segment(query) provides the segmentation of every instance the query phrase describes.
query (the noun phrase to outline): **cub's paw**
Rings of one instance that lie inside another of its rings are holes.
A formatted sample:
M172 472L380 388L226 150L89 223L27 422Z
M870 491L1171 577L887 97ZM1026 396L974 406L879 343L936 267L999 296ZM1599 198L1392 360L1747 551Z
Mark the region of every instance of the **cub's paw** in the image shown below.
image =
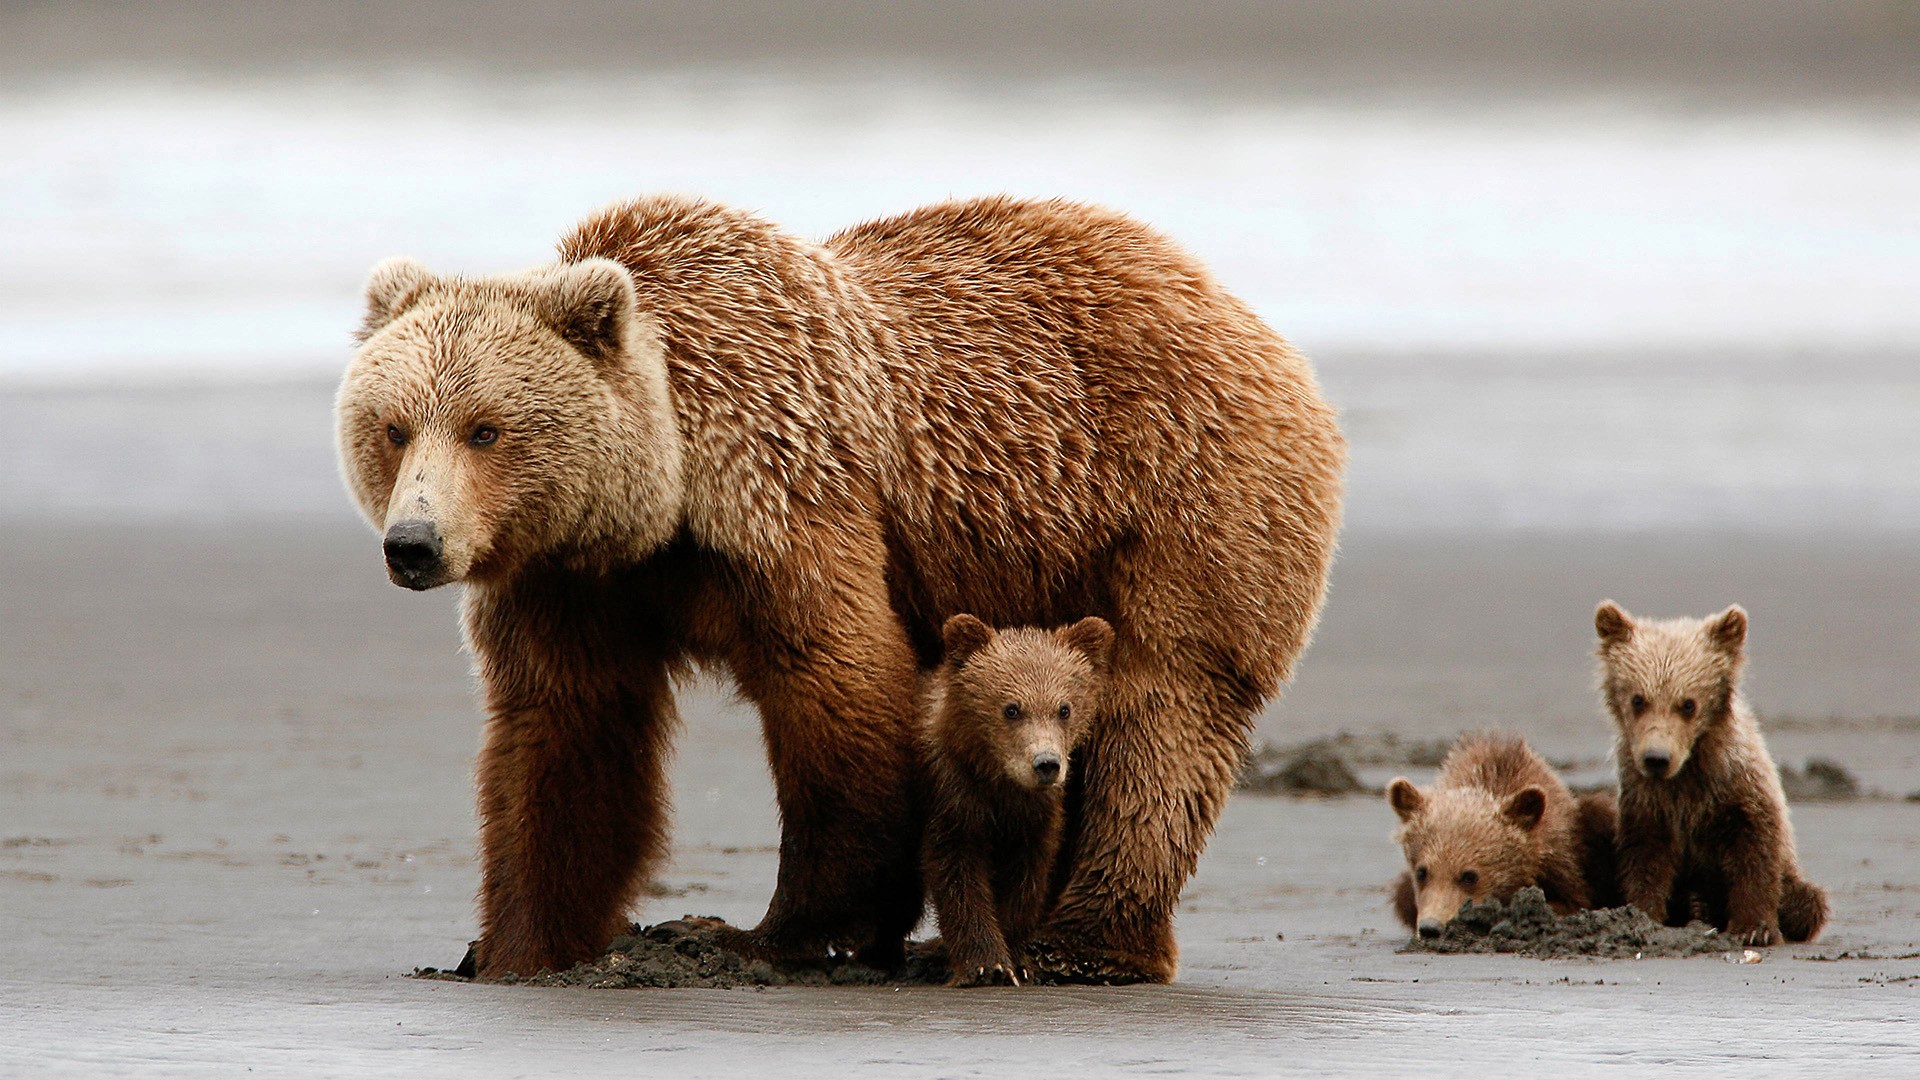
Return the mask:
M958 988L966 988L992 986L1021 986L1021 980L1018 974L1009 963L998 962L988 965L976 966L969 970L956 971L949 981L948 986Z
M1728 933L1728 937L1737 944L1748 947L1763 947L1778 944L1782 938L1778 925L1769 925L1749 928L1731 928Z

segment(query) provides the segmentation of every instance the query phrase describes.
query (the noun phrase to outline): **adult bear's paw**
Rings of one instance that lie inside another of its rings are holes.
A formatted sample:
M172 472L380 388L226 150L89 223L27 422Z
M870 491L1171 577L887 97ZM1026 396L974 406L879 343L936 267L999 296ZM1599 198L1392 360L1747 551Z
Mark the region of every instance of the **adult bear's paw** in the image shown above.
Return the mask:
M1175 963L1172 957L1135 954L1117 950L1103 943L1098 944L1057 934L1028 942L1026 949L1026 968L1035 984L1122 985L1171 982L1175 973Z

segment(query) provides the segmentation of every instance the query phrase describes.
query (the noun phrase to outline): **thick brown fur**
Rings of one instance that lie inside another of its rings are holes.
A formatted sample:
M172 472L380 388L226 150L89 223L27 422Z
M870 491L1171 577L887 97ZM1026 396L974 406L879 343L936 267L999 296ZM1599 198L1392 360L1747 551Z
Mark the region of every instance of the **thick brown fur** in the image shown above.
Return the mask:
M923 745L930 799L923 865L955 986L1018 983L1023 946L1045 912L1065 817L1064 786L1072 761L1098 714L1114 637L1109 624L1094 616L1053 632L1024 627L995 632L969 614L951 617L944 628L947 657L925 680Z
M1506 901L1525 886L1540 886L1553 908L1562 914L1594 906L1596 895L1611 892L1611 881L1591 881L1589 874L1606 874L1604 861L1596 859L1591 827L1611 828L1611 801L1604 797L1577 800L1549 765L1517 735L1472 733L1461 736L1444 760L1436 786L1424 792L1403 777L1388 785L1387 799L1402 821L1394 837L1402 845L1409 867L1391 886L1394 911L1408 927L1428 936L1439 933L1466 901ZM1604 834L1597 846L1609 845Z
M1824 891L1801 878L1786 799L1757 721L1739 694L1748 618L1738 605L1706 619L1637 620L1609 600L1596 609L1602 695L1617 724L1616 757L1621 789L1617 854L1624 899L1656 919L1676 926L1701 917L1746 946L1813 940L1829 915Z
M662 852L672 675L695 661L724 667L759 707L782 816L781 866L769 913L745 942L772 956L850 945L890 956L919 913L918 822L910 797L916 671L938 661L943 620L966 610L996 625L1055 625L1098 614L1115 629L1110 695L1070 792L1061 897L1032 947L1066 978L1165 981L1176 971L1172 912L1231 787L1254 714L1287 680L1320 610L1339 519L1345 443L1305 361L1185 252L1138 222L1086 205L993 198L936 205L807 243L754 216L695 199L658 196L597 213L561 244L561 264L489 280L437 277L404 260L381 265L370 282L363 344L343 382L338 409L343 470L367 517L388 533L390 573L411 588L465 581L467 630L492 714L482 765L482 974L562 967L597 950Z

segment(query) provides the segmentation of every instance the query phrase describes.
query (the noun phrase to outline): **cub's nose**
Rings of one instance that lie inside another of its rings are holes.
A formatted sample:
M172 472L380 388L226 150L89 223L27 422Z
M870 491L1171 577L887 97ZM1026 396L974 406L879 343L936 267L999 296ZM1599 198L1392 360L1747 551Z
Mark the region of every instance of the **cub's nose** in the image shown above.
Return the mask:
M1662 777L1666 775L1671 764L1671 757L1668 752L1660 750L1649 750L1643 754L1642 763L1643 767L1648 774L1655 777Z
M1443 926L1438 920L1428 919L1419 922L1417 928L1418 935L1424 939L1431 939L1439 937L1443 931Z
M1058 755L1051 751L1042 751L1033 758L1032 765L1035 775L1042 786L1049 786L1059 781L1063 765Z
M443 543L432 522L408 521L396 524L387 532L383 545L387 565L398 582L410 588L423 589L434 583L442 567Z

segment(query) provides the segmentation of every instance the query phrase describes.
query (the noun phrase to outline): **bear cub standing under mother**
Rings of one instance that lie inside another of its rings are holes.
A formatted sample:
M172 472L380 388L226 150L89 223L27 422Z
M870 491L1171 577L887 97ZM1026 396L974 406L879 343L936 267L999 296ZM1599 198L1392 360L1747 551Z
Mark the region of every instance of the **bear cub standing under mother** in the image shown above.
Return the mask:
M1113 641L1112 627L1099 617L1088 617L1060 630L1017 628L997 632L972 615L961 614L944 624L945 659L925 677L923 742L930 802L924 858L926 880L949 958L950 986L1019 985L1022 946L1045 913L1065 818L1064 788L1073 759L1098 713Z

